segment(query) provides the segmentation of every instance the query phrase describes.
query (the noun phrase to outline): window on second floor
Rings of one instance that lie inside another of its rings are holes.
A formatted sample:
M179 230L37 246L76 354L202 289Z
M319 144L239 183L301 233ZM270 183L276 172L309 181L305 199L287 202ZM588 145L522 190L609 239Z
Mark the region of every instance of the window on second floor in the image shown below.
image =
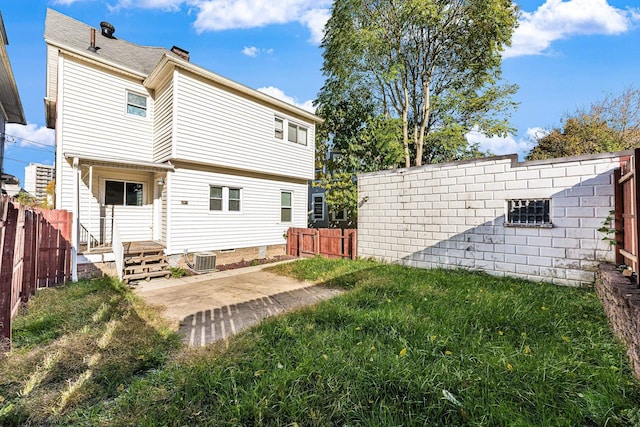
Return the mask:
M275 125L274 134L275 138L280 139L284 139L284 120L280 118L276 117L275 120Z
M146 96L127 91L127 113L131 115L142 117L147 117L147 98Z
M288 141L296 143L303 145L307 145L307 128L301 126L294 123L288 123Z
M295 123L281 117L276 116L274 119L274 139L285 140L306 146L308 142L308 127Z

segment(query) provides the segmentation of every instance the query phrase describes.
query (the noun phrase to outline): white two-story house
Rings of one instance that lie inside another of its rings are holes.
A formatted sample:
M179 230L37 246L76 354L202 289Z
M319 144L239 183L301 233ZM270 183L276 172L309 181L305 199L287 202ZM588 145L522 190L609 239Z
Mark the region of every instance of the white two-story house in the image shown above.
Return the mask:
M311 113L225 78L190 62L188 52L176 47L169 49L136 45L118 38L111 24L101 22L101 28L94 28L49 8L46 20L47 67L46 112L48 126L56 129L56 208L71 210L78 226L72 242L80 261L95 261L88 255L98 247L110 247L117 262L123 242L152 241L162 245L165 254L179 258L182 254L206 251L247 260L285 253L285 235L289 227L305 227L307 223L307 181L313 178L315 125L320 119ZM101 259L107 260L112 254L108 251Z

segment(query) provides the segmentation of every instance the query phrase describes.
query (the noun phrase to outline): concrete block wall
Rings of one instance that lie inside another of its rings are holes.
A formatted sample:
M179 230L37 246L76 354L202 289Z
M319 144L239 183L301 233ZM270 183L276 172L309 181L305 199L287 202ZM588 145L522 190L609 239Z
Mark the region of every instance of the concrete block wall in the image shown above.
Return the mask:
M421 268L462 268L482 270L491 274L512 276L573 286L593 285L599 262L615 262L614 248L602 240L603 234L597 231L614 206L613 170L619 167L621 158L631 154L623 152L519 163L516 155L494 157L358 175L359 206L358 221L358 255ZM552 227L546 228L520 225L505 226L508 199L538 199L549 198Z

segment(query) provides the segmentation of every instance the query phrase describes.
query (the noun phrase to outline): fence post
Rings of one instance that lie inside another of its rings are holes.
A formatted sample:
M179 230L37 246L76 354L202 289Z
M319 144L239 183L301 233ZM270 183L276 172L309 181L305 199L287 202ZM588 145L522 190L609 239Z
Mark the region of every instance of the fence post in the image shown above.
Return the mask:
M353 230L349 232L350 236L350 251L351 259L354 260L357 258L357 230Z
M640 243L638 240L640 233L640 213L638 210L640 207L640 179L638 179L638 175L640 172L640 148L636 148L632 159L633 163L634 177L633 175L634 185L634 189L633 193L635 197L632 203L634 203L635 222L634 226L635 238L635 244L634 251L638 259L640 265ZM640 274L636 273L636 284L640 286Z
M320 230L318 229L314 229L314 235L313 239L314 243L314 251L315 255L319 255L320 253L320 246L321 248L320 239Z
M615 254L616 264L619 265L624 264L624 258L620 251L620 249L624 247L623 213L623 192L622 187L624 186L620 183L621 175L621 168L614 169L614 219L615 239L617 243L615 249Z
M2 252L0 260L0 349L8 351L11 347L11 318L13 309L12 304L12 286L13 264L13 258L18 211L13 205L9 203L9 198L3 198L2 202L0 202L3 207L2 217L3 221L2 234L0 243L0 247Z

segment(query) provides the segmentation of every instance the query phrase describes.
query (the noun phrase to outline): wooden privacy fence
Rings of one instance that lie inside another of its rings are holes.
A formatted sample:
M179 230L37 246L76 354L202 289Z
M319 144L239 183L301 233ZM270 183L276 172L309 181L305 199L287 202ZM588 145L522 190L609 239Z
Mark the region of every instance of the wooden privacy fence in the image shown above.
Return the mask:
M287 234L287 254L291 256L306 257L321 255L330 258L346 258L355 259L357 256L357 230L353 229L328 229L290 228Z
M616 263L629 265L636 274L636 283L640 286L639 258L640 254L638 238L639 222L638 208L640 201L640 193L638 189L638 179L637 175L640 163L640 149L635 149L633 155L626 159L621 160L621 167L614 172L615 187L615 237L617 241L616 249Z
M22 302L26 304L37 288L43 288L62 284L71 278L71 235L72 217L71 213L63 210L40 210L21 205L7 196L0 196L0 349L10 348L11 338L11 322Z

